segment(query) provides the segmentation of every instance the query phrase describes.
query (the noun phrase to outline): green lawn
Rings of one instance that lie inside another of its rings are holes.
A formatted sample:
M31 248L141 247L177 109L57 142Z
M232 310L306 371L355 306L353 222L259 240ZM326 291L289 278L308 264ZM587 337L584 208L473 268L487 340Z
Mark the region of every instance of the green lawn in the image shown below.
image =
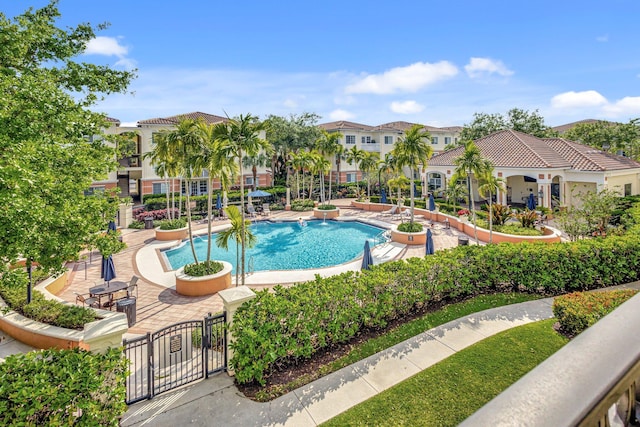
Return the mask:
M330 426L455 426L562 347L568 340L554 331L552 327L556 320L549 319L508 330L489 338L453 355L430 368L343 413L322 425Z

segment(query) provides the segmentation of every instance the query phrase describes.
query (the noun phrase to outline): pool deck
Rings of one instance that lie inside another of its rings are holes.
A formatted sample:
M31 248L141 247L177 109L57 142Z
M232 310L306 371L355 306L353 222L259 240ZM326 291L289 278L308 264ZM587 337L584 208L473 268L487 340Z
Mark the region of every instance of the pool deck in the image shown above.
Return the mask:
M209 313L221 312L223 308L221 299L217 294L203 297L187 297L179 295L175 292L175 277L173 272L165 270L156 251L168 247L175 246L177 242L161 242L154 239L154 230L136 230L124 229L123 240L127 244L127 248L114 256L117 276L116 280L127 281L134 275L139 276L136 324L128 330L130 335L144 334L178 322L202 318ZM245 285L255 289L269 288L275 284L285 285L314 279L316 273L324 277L348 271L359 271L361 263L361 257L354 261L329 268L307 270L260 272L250 273L245 278ZM100 275L101 258L98 252L94 251L86 262L73 263L69 283L57 296L69 302L75 302L75 292L84 293L97 282L101 282ZM404 245L393 243L384 243L373 248L372 252L374 263L424 256L425 250L423 245ZM357 220L386 228L400 222L376 212L371 212L350 208L350 198L331 201L341 209L340 221ZM457 246L459 231L455 229L445 229L439 224L435 224L434 236L434 246L438 250ZM305 219L309 218L310 212L272 211L270 217L258 217L258 219L285 220L296 220L301 217ZM195 234L206 233L208 224L194 224ZM224 228L228 221L215 221L212 225L214 231ZM427 223L419 218L418 222Z

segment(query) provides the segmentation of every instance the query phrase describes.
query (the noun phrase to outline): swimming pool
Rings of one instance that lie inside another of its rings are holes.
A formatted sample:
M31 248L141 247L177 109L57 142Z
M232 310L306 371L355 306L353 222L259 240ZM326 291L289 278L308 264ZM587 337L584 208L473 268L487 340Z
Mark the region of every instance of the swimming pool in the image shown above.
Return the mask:
M355 221L342 222L332 221L312 220L301 226L296 222L278 222L262 221L251 225L251 230L258 240L253 248L246 248L245 267L246 272L281 270L293 270L328 267L344 263L359 257L362 253L365 241L369 240L371 244L376 244L375 239L384 229ZM188 239L178 247L162 251L172 270L194 262ZM215 242L216 234L213 234L211 259L227 261L233 265L235 273L236 257L236 244L230 240L228 251L216 246ZM206 259L207 239L206 235L196 237L194 241L198 258L201 262Z

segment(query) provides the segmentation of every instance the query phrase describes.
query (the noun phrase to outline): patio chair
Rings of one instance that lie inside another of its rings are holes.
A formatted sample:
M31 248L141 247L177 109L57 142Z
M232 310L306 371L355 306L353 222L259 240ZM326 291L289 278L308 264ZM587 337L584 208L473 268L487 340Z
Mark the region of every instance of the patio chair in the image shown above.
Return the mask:
M397 205L393 205L389 210L383 211L382 210L381 215L390 216L391 216L395 215L398 209L398 207Z
M73 293L76 295L76 304L82 303L84 308L85 304L86 305L90 307L99 308L99 300L98 298L89 296L89 294L84 295L76 292Z
M250 218L255 218L256 216L256 212L254 207L252 204L248 204L250 205L247 205L247 210L249 214Z
M127 296L137 298L138 294L138 287L137 283L139 279L138 277L134 275L131 279L127 288ZM133 295L134 293L135 291L135 296Z
M265 216L269 216L270 214L270 207L268 203L264 203L263 206L262 210L262 214Z

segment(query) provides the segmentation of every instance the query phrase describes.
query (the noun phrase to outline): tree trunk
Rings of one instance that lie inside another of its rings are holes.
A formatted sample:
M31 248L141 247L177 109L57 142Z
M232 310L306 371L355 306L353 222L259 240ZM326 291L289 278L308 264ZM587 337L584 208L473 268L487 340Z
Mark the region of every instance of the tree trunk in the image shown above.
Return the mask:
M329 205L331 203L332 195L332 172L330 169L329 174L329 191L328 195L329 197L328 201Z
M410 173L412 178L410 181L410 207L411 217L410 222L413 223L414 221L414 197L415 197L413 176L414 176L413 172L414 172L412 168L410 168Z
M212 238L211 239L212 227L212 216L213 194L213 178L211 173L209 173L208 186L207 209L207 224L208 222L207 231L208 235L207 246L207 264L209 264L211 260Z
M190 246L192 250L192 254L195 262L195 264L199 264L197 256L193 239L191 219L190 193L190 180L186 180L187 189L186 194L186 206L187 220L189 235Z

